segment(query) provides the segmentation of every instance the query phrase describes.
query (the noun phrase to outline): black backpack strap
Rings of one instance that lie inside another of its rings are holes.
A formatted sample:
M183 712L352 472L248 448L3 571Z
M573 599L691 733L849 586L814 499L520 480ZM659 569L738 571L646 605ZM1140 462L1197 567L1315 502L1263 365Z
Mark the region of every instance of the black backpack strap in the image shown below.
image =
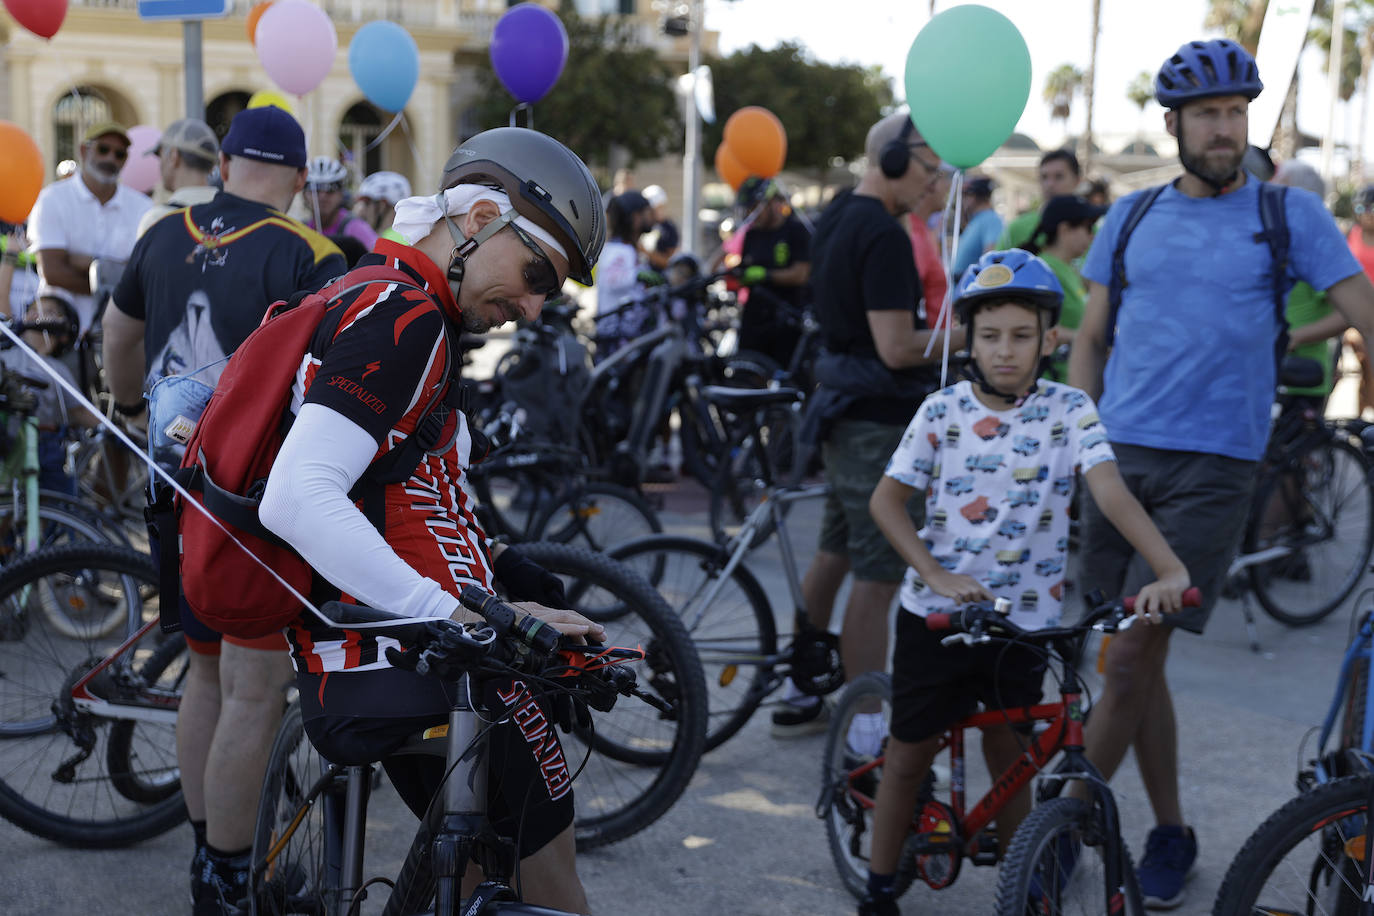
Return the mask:
M1111 274L1108 291L1110 313L1107 328L1107 344L1110 346L1114 339L1118 315L1127 283L1125 271L1125 258L1127 245L1131 236L1151 206L1169 185L1167 183L1148 189L1136 198L1126 216L1121 227L1112 259Z
M1288 325L1286 314L1287 295L1291 287L1288 281L1291 239L1286 216L1286 199L1287 187L1261 182L1259 186L1259 207L1262 231L1255 235L1255 242L1263 241L1268 245L1271 255L1271 280L1278 329L1275 347L1276 363L1281 362L1286 354L1289 342Z

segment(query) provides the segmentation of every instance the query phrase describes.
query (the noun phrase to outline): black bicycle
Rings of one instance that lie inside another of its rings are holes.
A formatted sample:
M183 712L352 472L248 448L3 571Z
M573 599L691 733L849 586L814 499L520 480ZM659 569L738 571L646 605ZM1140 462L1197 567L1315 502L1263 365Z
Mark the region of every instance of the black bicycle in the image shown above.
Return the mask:
M389 650L389 658L398 666L457 683L448 728L419 732L400 752L444 755L448 777L422 822L389 895L384 913L553 914L559 911L519 903L518 887L510 886L515 864L514 838L498 835L487 817L488 740L493 723L510 712L486 707L483 684L515 675L536 691L569 695L604 714L622 697L637 697L668 717L676 713L674 703L640 687L631 664L645 661L645 650L597 646L563 646L559 634L483 591L468 586L460 597L464 606L484 617L484 625L461 625L447 619L403 619L376 609L330 603L321 610L334 621L397 639L406 651ZM254 840L250 896L253 913L303 913L333 916L356 913L365 893L363 858L367 802L374 770L371 766L342 767L322 760L302 737L298 709L284 721L269 762ZM463 874L471 862L480 863L486 880L463 900Z

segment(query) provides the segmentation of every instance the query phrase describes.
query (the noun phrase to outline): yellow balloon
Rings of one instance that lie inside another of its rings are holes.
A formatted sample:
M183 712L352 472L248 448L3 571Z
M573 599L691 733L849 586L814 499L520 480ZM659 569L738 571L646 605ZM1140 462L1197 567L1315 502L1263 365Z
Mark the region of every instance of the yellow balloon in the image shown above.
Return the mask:
M279 91L271 89L264 89L256 92L250 97L247 108L274 106L278 107L294 115L294 108L287 96Z

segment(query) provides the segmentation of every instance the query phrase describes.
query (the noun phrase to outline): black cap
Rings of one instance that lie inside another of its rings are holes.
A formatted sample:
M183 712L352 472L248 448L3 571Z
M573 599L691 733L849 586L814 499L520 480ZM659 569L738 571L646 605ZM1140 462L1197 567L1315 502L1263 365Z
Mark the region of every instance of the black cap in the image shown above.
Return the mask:
M636 190L627 190L614 197L613 201L620 210L627 215L650 208L650 203L642 193Z
M994 183L991 178L981 176L967 179L963 186L964 192L983 199L990 199L994 187Z
M1094 223L1107 211L1107 207L1091 204L1086 198L1075 195L1062 195L1053 198L1047 202L1042 211L1038 232L1048 232L1061 223Z

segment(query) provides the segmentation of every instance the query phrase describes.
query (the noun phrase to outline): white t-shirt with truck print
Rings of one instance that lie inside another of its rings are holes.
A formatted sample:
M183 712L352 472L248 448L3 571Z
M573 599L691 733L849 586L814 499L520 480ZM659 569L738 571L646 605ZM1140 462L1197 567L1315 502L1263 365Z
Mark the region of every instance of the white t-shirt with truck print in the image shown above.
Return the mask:
M997 411L977 400L971 382L965 380L931 394L922 403L887 466L885 475L914 488L926 490L926 524L920 533L929 551L945 569L977 579L995 595L1012 601L1012 620L1027 630L1059 624L1067 556L1070 504L1077 470L1086 471L1100 462L1116 460L1094 405L1086 393L1066 385L1039 380L1037 390L1018 405ZM930 590L912 568L907 570L901 590L901 607L920 616L955 608L958 603Z

